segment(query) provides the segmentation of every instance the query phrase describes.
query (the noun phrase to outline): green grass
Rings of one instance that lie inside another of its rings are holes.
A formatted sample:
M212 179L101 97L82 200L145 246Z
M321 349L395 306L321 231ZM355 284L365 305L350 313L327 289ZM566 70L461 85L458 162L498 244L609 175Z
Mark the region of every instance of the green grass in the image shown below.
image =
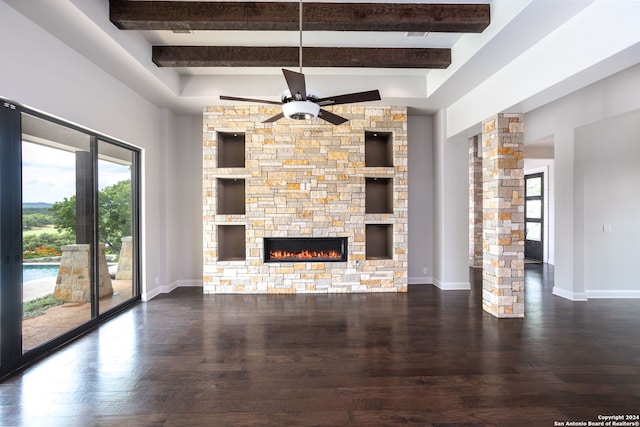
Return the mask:
M63 300L55 299L52 294L50 294L45 296L23 303L23 319L27 319L39 316L45 313L47 309L56 306L61 305L65 302Z
M39 227L28 230L23 230L23 236L39 235L45 233L59 234L58 233L58 232L52 224L51 226L43 227Z

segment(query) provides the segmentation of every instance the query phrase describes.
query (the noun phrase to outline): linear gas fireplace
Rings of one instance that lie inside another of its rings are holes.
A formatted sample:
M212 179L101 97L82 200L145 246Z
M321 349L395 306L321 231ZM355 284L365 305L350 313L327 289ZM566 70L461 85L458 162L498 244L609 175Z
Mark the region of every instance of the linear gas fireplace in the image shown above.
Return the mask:
M346 262L348 249L347 237L340 237L332 238L328 237L316 238L304 237L306 238L264 238L264 262Z

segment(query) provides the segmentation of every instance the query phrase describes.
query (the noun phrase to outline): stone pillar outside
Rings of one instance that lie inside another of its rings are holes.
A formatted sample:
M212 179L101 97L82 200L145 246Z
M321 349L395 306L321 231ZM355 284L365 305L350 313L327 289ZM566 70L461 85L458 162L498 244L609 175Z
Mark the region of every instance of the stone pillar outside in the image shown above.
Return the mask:
M89 244L74 244L62 246L62 253L61 262L54 290L54 298L61 299L67 302L89 302L91 299L91 253ZM113 290L107 264L105 252L105 244L98 244L99 256L99 263L98 267L99 275L99 298L113 294Z
M469 139L469 266L475 268L482 268L483 264L483 196L482 189L483 185L482 168L482 153L479 149L479 136L475 136Z
M115 278L117 280L131 280L133 276L132 273L132 257L133 251L132 236L126 236L121 239L122 243L117 267L117 272Z
M483 309L498 318L524 318L524 187L523 114L499 114L483 122L482 144L483 148L483 232L484 236L483 249Z

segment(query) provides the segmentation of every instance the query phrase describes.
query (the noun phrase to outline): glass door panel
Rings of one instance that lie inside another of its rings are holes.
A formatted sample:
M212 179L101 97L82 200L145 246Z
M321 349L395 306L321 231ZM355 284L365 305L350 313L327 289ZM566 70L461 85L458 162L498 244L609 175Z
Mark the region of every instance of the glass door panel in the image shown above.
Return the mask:
M526 224L526 240L535 241L535 242L539 242L542 240L541 225L540 223L528 222Z
M526 176L526 189L525 191L528 197L542 196L542 190L543 186L542 179L542 174L534 174Z
M526 200L526 217L530 219L542 219L542 200Z
M123 147L98 141L98 241L104 256L100 254L98 268L102 282L110 281L111 291L101 290L99 301L99 312L102 313L127 301L137 295L135 288L136 253L133 229L134 222L135 202L132 186L135 181L134 168L135 152Z
M22 353L27 352L87 322L92 318L91 289L92 242L91 215L92 207L93 169L91 159L91 137L85 133L33 116L22 113L22 236L23 269L22 290L23 315L22 324Z

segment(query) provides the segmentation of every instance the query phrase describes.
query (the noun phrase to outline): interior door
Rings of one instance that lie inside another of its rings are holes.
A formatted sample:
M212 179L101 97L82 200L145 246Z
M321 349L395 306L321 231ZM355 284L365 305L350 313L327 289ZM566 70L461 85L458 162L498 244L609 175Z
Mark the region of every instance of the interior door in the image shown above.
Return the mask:
M536 173L525 176L525 223L526 227L525 244L525 258L530 260L543 261L543 244L544 216L544 173Z

